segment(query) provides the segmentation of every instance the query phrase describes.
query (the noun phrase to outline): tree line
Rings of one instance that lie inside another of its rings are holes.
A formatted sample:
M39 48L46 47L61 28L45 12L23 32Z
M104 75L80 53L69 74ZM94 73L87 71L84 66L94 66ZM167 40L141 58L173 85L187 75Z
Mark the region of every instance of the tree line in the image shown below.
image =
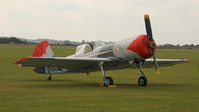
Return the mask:
M72 41L68 40L61 41L61 40L43 39L34 39L36 40L30 39L23 39L15 37L0 37L0 44L36 44L40 42L45 40L49 41L50 44L59 45L77 46L85 43L91 43L94 41L89 42L89 41L82 40L81 42ZM177 44L179 45L168 44L165 44L161 45L156 46L161 49L161 48L176 49L183 49L181 48L190 49L199 49L199 45L189 44L181 45ZM103 42L106 43L112 43L110 42ZM100 42L102 42L101 40Z
M0 37L0 44L30 44L28 41L22 40L16 37L8 37L10 38L6 37Z

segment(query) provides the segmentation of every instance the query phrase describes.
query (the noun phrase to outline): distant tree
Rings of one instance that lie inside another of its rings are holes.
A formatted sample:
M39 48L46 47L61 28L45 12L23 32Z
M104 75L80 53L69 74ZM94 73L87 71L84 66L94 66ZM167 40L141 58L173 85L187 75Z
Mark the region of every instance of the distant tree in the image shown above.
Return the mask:
M70 45L71 44L69 40L65 40L63 44L66 45Z
M0 37L0 44L26 44L30 43L25 40L18 39L17 37Z

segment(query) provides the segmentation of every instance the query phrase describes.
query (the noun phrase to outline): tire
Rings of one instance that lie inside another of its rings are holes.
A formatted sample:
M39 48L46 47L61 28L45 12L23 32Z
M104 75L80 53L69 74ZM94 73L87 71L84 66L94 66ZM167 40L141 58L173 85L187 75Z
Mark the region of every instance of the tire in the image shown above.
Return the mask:
M51 81L51 77L48 77L47 80L50 81Z
M104 83L105 86L113 85L114 84L113 81L112 77L108 76L106 78L105 76Z
M139 77L138 81L138 85L141 86L147 86L147 78L143 76Z

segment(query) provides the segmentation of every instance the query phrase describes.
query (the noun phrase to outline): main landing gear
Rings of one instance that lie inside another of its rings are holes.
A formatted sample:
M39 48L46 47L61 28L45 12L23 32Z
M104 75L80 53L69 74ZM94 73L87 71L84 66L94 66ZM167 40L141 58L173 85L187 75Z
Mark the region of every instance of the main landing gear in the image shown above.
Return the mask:
M139 62L138 64L137 62L137 65L141 73L141 75L138 80L138 85L141 86L147 86L147 78L146 78L144 73L142 67L143 62Z
M143 62L141 61L139 62L136 63L136 64L139 69L141 73L141 75L138 80L138 85L141 86L147 86L147 78L146 78L144 73L142 67ZM103 62L100 62L99 65L103 76L104 86L109 86L114 85L114 83L112 77L108 76L106 76L103 66Z
M104 86L109 86L114 84L112 77L108 76L107 77L103 68L103 62L100 62L99 65L103 76Z

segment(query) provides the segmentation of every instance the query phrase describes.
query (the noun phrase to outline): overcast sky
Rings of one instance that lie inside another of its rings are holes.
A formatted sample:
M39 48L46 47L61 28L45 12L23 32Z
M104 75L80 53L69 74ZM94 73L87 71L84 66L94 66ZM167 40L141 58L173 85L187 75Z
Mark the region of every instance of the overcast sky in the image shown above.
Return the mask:
M72 40L79 41L86 40L90 41L97 40L112 41L116 41L135 36L145 33L145 29L143 15L147 13L150 14L154 37L157 44L199 44L199 0L0 0L0 36L17 36L17 37L34 39L39 38L45 38L61 40Z

